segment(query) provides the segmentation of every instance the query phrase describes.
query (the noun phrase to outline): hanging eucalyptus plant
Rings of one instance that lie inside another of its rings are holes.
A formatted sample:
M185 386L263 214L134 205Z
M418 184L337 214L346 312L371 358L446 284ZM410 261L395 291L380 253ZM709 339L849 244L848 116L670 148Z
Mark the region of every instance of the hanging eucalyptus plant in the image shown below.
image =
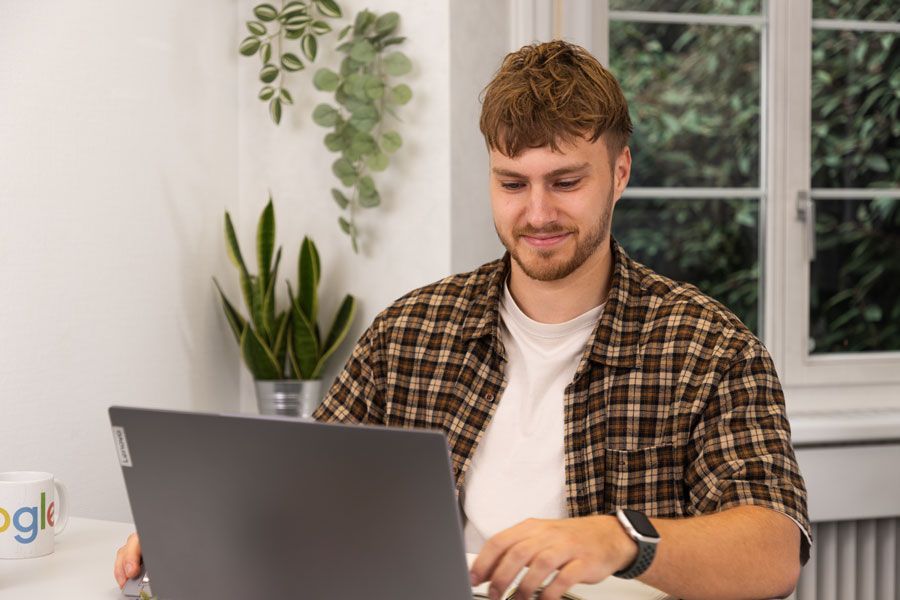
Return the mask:
M402 138L397 131L384 131L383 117L386 112L397 118L393 108L408 103L413 91L404 83L394 84L391 79L408 73L413 66L407 56L399 51L388 51L392 46L402 43L406 38L393 35L400 24L400 15L394 11L379 16L366 9L357 14L354 24L343 28L338 39L350 38L336 48L345 54L338 73L323 67L316 72L313 82L318 90L334 93L335 105L323 103L315 107L312 119L318 124L333 130L324 137L327 149L342 154L332 165L332 171L345 187L351 189L349 194L337 188L331 189L334 200L345 213L338 220L341 230L349 236L354 251L358 252L357 229L354 216L358 207L371 208L380 205L381 198L370 172L385 171L389 164L389 155L402 146Z
M304 62L295 52L287 51L290 40L299 40L299 51L311 62L315 60L318 50L318 37L333 31L326 18L338 18L342 16L341 7L333 0L314 0L308 1L297 0L286 3L282 2L280 9L269 3L257 5L253 10L256 20L248 21L246 25L251 35L242 40L238 51L245 56L259 55L262 63L258 76L263 84L258 96L263 102L268 102L270 117L276 124L280 123L283 104L293 104L293 98L285 86L285 73L299 71L305 68ZM273 44L275 59L273 63Z
M394 11L380 15L368 10L361 10L352 23L339 32L337 50L345 55L337 72L323 67L315 73L313 84L319 91L334 92L334 104L323 103L316 106L312 118L317 124L333 129L324 138L326 148L341 155L332 165L332 171L347 190L332 188L332 197L344 213L338 219L339 227L350 239L354 252L359 252L358 231L355 217L358 208L372 208L381 204L381 197L371 173L385 171L389 164L389 156L402 146L402 137L397 131L385 130L382 119L386 113L398 118L394 109L409 102L412 97L410 86L391 80L409 72L413 66L405 54L390 47L403 43L406 38L395 35L400 23L400 15ZM239 50L245 56L259 55L262 62L259 77L263 84L258 97L268 103L270 117L276 125L280 123L283 105L293 103L293 97L285 86L285 74L305 69L304 61L294 52L285 50L291 40L299 40L299 50L308 61L314 61L318 52L318 37L333 31L326 19L341 18L342 10L334 0L293 0L278 7L267 3L256 5L253 10L256 19L245 23L251 34L241 42Z

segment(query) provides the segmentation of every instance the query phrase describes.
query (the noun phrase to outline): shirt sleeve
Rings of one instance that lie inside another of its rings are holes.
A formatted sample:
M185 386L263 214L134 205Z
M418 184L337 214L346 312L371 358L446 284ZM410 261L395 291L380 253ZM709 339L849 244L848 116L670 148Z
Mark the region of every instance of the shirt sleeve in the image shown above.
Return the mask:
M798 467L790 440L790 427L785 415L784 396L772 361L764 347L758 343L751 345L734 360L720 381L692 435L692 455L696 457L688 467L685 477L691 511L697 514L717 512L733 507L751 505L766 507L786 515L798 524L803 534L801 542L801 565L807 562L812 539L807 510L806 488Z
M357 342L346 364L327 393L322 403L312 415L313 419L322 422L362 423L381 424L384 416L382 354L380 348L379 326L380 322L377 318Z

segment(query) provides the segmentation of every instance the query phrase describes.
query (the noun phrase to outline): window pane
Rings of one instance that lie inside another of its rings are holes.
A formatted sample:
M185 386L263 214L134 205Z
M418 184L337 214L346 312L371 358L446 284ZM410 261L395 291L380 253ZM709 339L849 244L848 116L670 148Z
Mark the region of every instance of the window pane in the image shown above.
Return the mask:
M757 187L759 179L760 32L750 27L657 24L614 21L610 23L610 68L621 83L628 101L635 131L631 144L634 161L631 186Z
M893 0L813 0L813 19L822 19L870 20L877 21L895 21L900 20L900 2Z
M812 71L812 187L819 188L897 187L900 183L900 35L888 33L849 31L815 30L813 34Z
M730 308L751 330L758 333L759 263L758 259L759 199L654 199L622 198L616 206L613 219L613 234L631 256L663 275L679 281L689 282Z
M815 353L900 350L900 200L883 198L871 200L816 200L816 225L817 255L811 267L811 291L810 351Z
M758 15L761 11L761 0L609 0L610 10L633 11L646 11L723 14L752 15Z

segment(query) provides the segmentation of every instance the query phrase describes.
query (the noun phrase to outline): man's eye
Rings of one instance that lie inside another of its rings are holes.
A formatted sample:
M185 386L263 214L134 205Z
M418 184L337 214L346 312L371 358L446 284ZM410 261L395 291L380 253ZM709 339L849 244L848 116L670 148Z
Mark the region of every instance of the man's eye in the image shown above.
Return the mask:
M557 183L557 186L561 188L566 189L574 187L580 182L580 179L571 180L561 181Z
M507 190L518 190L525 186L523 183L517 182L501 182L501 187Z

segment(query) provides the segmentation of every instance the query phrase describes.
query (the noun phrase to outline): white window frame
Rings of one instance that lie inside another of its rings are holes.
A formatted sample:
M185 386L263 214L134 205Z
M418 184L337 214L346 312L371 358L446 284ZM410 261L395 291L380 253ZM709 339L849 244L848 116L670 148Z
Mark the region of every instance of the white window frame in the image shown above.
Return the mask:
M564 38L588 49L604 64L608 64L609 20L620 19L675 23L703 23L760 27L762 56L760 62L761 99L760 188L633 188L626 191L628 197L759 198L760 206L761 336L772 354L785 388L789 410L799 411L855 408L864 409L900 405L900 352L869 352L815 355L808 352L809 316L810 241L808 223L810 200L832 198L863 199L877 196L868 190L810 190L811 68L811 28L852 28L873 31L898 31L900 24L811 19L811 0L762 0L763 14L755 16L610 11L608 0L509 0L512 19L510 50L540 39ZM900 197L900 190L876 195Z

